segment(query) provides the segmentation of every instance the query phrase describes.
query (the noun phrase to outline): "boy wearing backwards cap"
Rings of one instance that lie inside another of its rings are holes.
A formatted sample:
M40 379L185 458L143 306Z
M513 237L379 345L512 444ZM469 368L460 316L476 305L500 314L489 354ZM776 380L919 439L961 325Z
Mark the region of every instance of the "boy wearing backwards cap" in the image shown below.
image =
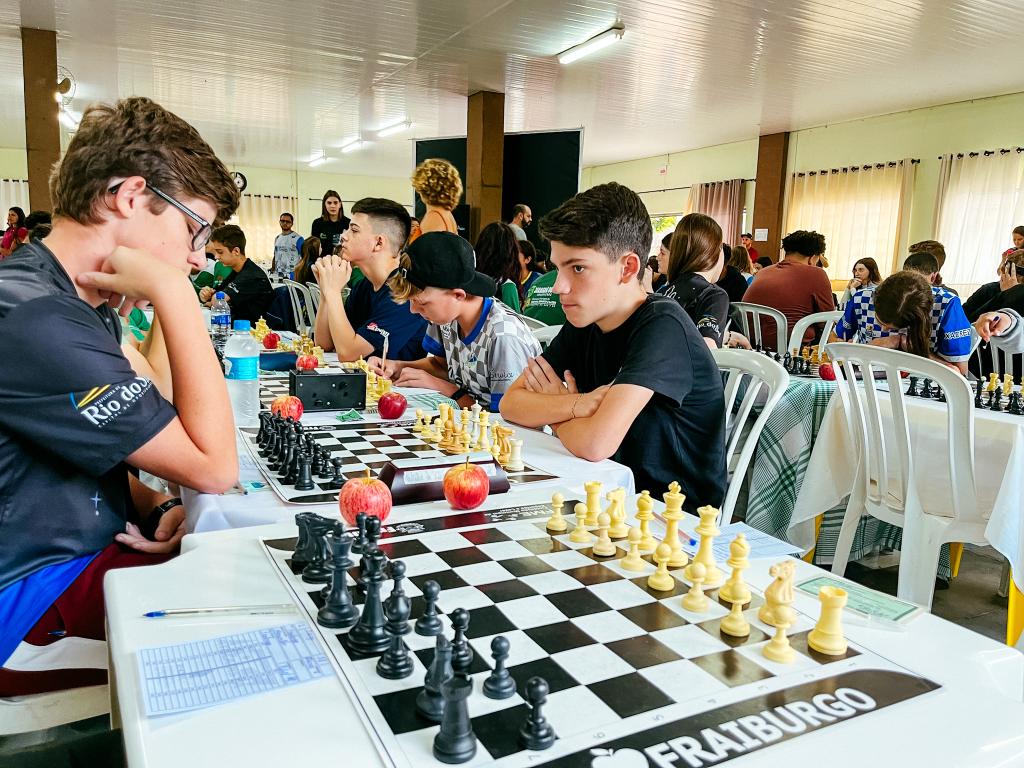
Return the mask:
M478 402L485 408L497 413L502 395L526 367L530 358L540 354L540 345L522 320L500 302L492 300L496 285L490 277L476 271L473 249L467 241L451 232L431 232L418 237L403 253L399 270L388 282L394 300L401 303L408 301L411 311L430 323L422 342L427 358L411 362L387 361L382 369L380 358L371 357L368 361L378 372L392 379L396 385L433 389L465 406Z

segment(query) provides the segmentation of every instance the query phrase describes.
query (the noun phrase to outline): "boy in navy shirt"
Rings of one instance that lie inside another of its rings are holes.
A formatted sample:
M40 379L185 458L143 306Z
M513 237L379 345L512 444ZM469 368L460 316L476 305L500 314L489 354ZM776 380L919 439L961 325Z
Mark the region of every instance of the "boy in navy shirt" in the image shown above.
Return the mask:
M400 252L409 235L412 220L403 206L391 200L376 198L364 198L354 204L349 228L341 235L341 255L324 256L313 265L313 271L321 290L321 305L316 317L314 335L315 343L327 351L336 351L341 361L354 361L361 357L382 356L387 341L387 358L395 360L417 360L424 356L422 342L427 323L406 305L394 303L387 282L398 269ZM366 278L354 284L346 301L342 302L342 290L349 282L354 267L358 267Z
M87 110L49 184L55 213L51 235L26 245L0 265L0 359L7 361L0 369L0 697L106 682L102 582L106 570L162 561L176 551L185 528L181 502L140 484L129 468L141 469L172 482L209 492L226 491L237 479L237 456L226 386L188 277L190 268L205 266L204 248L214 222L228 218L240 200L227 169L192 127L147 98L133 98ZM113 306L125 314L148 300L162 321L163 342L144 367L139 360L128 361L120 345L121 325ZM173 403L157 392L150 371L167 371Z

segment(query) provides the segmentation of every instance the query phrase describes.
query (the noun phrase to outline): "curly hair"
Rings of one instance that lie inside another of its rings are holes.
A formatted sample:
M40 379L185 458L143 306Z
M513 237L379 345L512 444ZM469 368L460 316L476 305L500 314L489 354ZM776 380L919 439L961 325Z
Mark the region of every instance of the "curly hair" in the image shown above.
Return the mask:
M911 270L903 270L892 275L886 279L876 288L873 296L876 318L883 323L897 329L905 329L907 333L908 351L913 354L928 358L931 350L931 315L934 304L934 298L931 285L921 273Z
M493 278L499 287L506 280L510 280L517 285L520 271L518 242L515 233L507 224L500 222L493 222L482 229L475 245L477 260L477 270Z
M216 224L225 221L236 211L240 201L240 194L226 167L192 125L147 98L131 97L111 105L99 104L88 107L61 160L51 172L49 183L54 216L62 216L83 224L99 224L102 220L98 206L113 178L139 176L172 197L185 196L207 200L217 207ZM167 205L158 197L149 202L151 210L158 214Z
M826 247L825 236L815 231L797 230L787 235L782 241L783 250L787 254L793 253L808 257L818 256L824 254Z
M463 184L457 169L449 161L434 158L425 160L417 166L411 178L413 188L421 197L426 204L438 206L451 211L458 205L463 193Z

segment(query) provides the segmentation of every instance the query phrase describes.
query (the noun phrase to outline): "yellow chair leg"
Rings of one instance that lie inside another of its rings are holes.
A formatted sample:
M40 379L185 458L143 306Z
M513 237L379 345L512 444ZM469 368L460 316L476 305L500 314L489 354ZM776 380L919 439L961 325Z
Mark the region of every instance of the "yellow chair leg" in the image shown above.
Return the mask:
M1007 623L1007 645L1015 646L1024 628L1024 596L1015 584L1011 570L1010 578Z
M823 515L820 515L815 518L815 529L814 540L816 544L819 535L823 519ZM811 547L802 559L807 562L813 564L816 547Z
M963 543L957 542L952 542L949 544L950 550L951 574L953 578L957 578L964 547Z

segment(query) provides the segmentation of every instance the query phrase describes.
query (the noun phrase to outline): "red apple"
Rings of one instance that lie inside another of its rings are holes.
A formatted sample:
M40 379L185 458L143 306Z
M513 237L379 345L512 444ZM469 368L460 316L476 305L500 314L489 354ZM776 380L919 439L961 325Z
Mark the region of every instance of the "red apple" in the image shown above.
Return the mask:
M832 365L827 363L819 365L819 376L822 380L831 381L836 381L836 375Z
M486 499L489 493L490 480L484 469L477 465L471 464L468 459L465 463L454 466L446 472L443 481L443 489L446 500L453 509L462 510L474 509L482 504Z
M280 335L274 332L266 333L262 342L265 349L270 350L277 349L280 341Z
M319 364L318 358L314 355L299 355L296 360L296 369L300 371L309 370L313 370L317 368Z
M349 526L356 526L356 515L361 512L378 517L382 523L387 519L392 507L392 497L390 489L386 484L378 479L371 477L369 469L364 477L354 478L347 481L343 486L339 495L339 506L342 517Z
M402 394L394 391L390 391L380 396L378 403L378 410L381 418L391 420L400 418L404 413L408 405L407 400Z
M283 395L274 399L271 404L271 412L283 418L291 417L296 421L300 420L304 411L304 407L300 398L292 395Z

